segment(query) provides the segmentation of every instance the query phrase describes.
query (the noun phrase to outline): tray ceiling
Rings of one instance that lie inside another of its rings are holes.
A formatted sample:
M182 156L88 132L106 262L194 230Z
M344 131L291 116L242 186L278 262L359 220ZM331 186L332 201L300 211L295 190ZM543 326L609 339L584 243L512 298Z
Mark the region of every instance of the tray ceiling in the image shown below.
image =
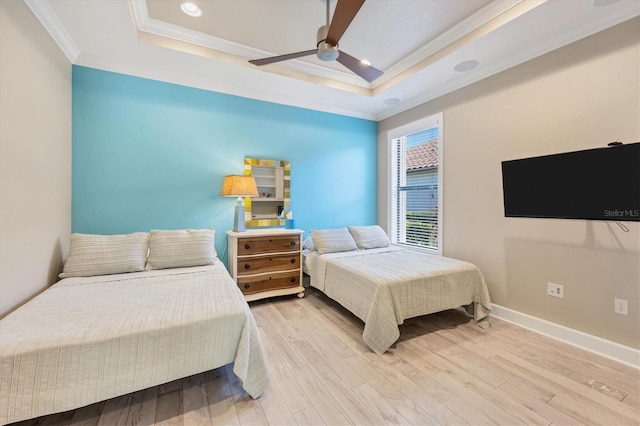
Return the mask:
M311 56L259 67L249 64L247 60L315 49L317 28L326 23L325 0L191 0L203 10L200 17L189 17L180 10L181 0L47 0L24 0L74 64L97 68L257 99L376 120L384 118L477 81L639 15L640 3L636 0L367 0L340 41L340 49L359 59L365 59L385 74L369 84L336 62L325 62ZM333 0L330 5L332 14L336 4Z

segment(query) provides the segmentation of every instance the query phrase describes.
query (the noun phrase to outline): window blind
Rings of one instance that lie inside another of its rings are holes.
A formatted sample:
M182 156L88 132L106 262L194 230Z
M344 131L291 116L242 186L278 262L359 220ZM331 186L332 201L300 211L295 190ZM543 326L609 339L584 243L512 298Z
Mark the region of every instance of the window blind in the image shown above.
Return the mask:
M392 163L394 168L392 190L393 194L392 211L392 235L396 243L411 245L438 250L438 183L438 154L439 150L438 127L434 127L397 138L392 141Z

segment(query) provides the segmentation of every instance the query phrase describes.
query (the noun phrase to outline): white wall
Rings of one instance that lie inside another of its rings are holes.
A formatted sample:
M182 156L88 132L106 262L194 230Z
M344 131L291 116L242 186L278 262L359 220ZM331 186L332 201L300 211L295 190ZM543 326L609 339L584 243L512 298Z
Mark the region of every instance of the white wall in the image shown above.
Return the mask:
M501 161L526 157L606 146L608 142L618 140L629 143L640 140L640 19L635 19L477 83L379 122L379 223L385 227L387 220L387 131L438 112L444 112L444 255L472 261L481 268L488 283L493 302L506 307L634 348L640 348L640 223L626 223L631 232L625 233L613 222L570 220L504 218L502 200ZM545 295L547 281L564 284L565 299L556 299ZM623 316L613 313L613 297L629 300L629 316Z
M68 250L71 219L71 64L23 1L0 1L0 317L54 282Z

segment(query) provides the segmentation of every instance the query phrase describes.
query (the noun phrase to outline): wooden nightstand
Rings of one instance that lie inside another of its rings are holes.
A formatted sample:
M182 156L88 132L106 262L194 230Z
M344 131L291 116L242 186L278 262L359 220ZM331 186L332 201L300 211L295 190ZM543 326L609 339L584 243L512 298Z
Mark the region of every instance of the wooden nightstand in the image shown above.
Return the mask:
M229 270L231 275L244 295L247 301L251 301L276 296L297 294L300 298L304 296L304 289L302 285L302 230L275 228L277 229L261 229L242 232L227 231L228 236Z

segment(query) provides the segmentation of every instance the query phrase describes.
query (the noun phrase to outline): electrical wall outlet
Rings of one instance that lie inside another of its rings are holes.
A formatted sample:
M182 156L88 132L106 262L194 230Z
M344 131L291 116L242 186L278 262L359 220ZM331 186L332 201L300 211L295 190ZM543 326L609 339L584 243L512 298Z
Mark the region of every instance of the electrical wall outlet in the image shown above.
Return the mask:
M614 298L614 312L618 314L624 315L628 315L628 301L626 300Z
M563 298L564 296L564 286L556 283L548 282L547 289L547 295L559 298Z

